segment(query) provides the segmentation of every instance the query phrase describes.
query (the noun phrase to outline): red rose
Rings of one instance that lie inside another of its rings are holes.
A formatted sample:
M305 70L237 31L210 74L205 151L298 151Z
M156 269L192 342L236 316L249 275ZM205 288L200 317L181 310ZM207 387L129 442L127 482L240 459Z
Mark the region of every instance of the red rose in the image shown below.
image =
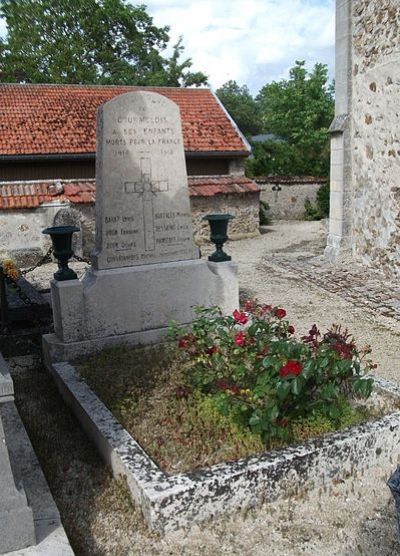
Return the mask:
M190 387L186 386L180 386L175 389L175 396L177 400L182 399L186 399L192 393L192 389Z
M215 345L213 346L212 346L206 350L207 355L212 355L218 351L218 349Z
M270 305L264 305L260 310L260 315L262 316L266 314L266 313L270 313L272 310L272 306Z
M240 312L237 310L236 309L233 313L233 317L235 321L243 325L247 323L248 322L248 318L245 313L241 312Z
M216 382L216 388L220 390L225 390L229 389L230 385L230 383L225 379L221 379Z
M295 329L294 326L290 325L289 325L287 329L287 330L289 334L293 334L295 333Z
M279 371L279 375L282 379L283 378L289 375L297 376L301 373L302 369L302 366L300 362L292 360L288 360L286 364L287 365L282 366L280 370Z
M319 330L315 324L313 324L307 335L302 337L303 342L306 343L312 344L314 347L318 347L318 339L317 339L320 334Z
M255 309L255 307L252 301L250 300L246 300L243 307L244 309L244 311L252 313Z
M241 389L240 388L237 384L233 384L229 389L232 393L237 395L240 394Z
M182 337L181 337L178 342L178 347L182 349L186 347L190 342L191 338L190 335L186 335Z
M331 345L332 349L337 352L342 360L348 360L352 359L354 347L355 347L354 344L342 344L338 342L336 343Z
M287 313L286 312L283 308L276 308L274 314L277 318L281 319L285 317Z
M237 332L234 337L234 342L239 346L244 346L246 341L244 333L241 331L239 332Z

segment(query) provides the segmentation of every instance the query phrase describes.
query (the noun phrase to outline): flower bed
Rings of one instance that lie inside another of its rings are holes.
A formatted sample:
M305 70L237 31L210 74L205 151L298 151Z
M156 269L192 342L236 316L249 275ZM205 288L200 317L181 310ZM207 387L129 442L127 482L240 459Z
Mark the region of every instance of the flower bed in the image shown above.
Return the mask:
M133 498L141 508L145 519L151 528L162 533L241 508L249 507L284 496L300 495L308 489L335 479L362 475L367 469L396 461L400 438L400 388L374 378L374 389L368 403L375 414L390 413L375 420L294 445L282 446L298 428L308 436L313 423L338 422L355 409L355 398L369 397L373 382L363 374L373 365L368 359L368 349L358 350L347 333L336 328L321 336L314 325L305 337L298 341L281 308L248 307L243 311L236 311L232 317L201 313L191 328L178 338L178 361L186 364L175 367L172 389L174 408L161 400L159 407L166 406L166 412L173 413L176 407L188 405L197 398L211 405L213 417L263 444L278 445L280 449L269 449L253 456L214 465L187 473L180 473L172 466L169 475L158 466L99 399L74 368L68 362L51 364L49 368L63 396L116 475L125 475ZM117 359L122 352L116 351L117 357L112 374L113 380L104 380L99 363L101 358L111 364L110 352L98 358L92 374L111 398L118 391L130 390L123 361ZM144 392L143 398L149 398L149 392L157 390L157 365L149 375L142 371L136 373L137 387ZM334 412L333 408L348 401L347 411ZM229 365L221 364L226 354L233 350ZM119 408L121 415L130 411L124 401ZM295 400L291 410L283 403L285 399ZM286 398L277 394L283 383L284 387ZM253 376L249 359L259 371ZM278 409L272 410L267 400L273 400ZM258 376L268 376L269 380L258 381ZM165 429L161 428L156 435L165 435ZM183 447L182 455L189 450L189 444ZM331 393L323 388L331 383ZM275 385L274 389L266 388L266 384ZM301 391L308 401L303 403ZM259 413L261 408L267 408L264 414ZM260 415L260 420L254 419L254 414ZM305 413L311 405L311 414ZM322 394L325 402L319 403Z
M247 303L244 312L235 311L232 317L224 317L216 310L198 310L198 317L182 337L181 330L172 328L172 335L180 335L176 342L178 349L172 347L151 349L119 348L94 355L78 365L79 372L126 429L136 439L162 470L169 473L186 472L260 453L266 450L292 444L361 423L381 415L384 409L363 401L371 392L372 380L362 376L373 364L367 359L368 349L359 352L347 333L335 328L321 336L314 325L308 335L299 341L294 338L294 327L283 318L287 315L283 309Z
M355 407L354 401L368 398L372 391L372 379L365 376L376 367L369 358L370 350L368 345L359 350L348 332L335 325L322 335L314 323L307 335L298 340L294 337L295 329L285 318L287 313L283 308L266 305L261 306L247 300L242 311L235 310L232 316L223 316L218 309L198 309L197 319L190 325L189 331L182 336L178 327L173 330L182 354L180 358L185 383L181 389L181 397L194 393L207 397L220 413L239 425L258 435L266 445L297 440L296 430L303 424L307 427L309 422L317 420L329 430L340 428L347 423L352 425L361 415L360 408Z

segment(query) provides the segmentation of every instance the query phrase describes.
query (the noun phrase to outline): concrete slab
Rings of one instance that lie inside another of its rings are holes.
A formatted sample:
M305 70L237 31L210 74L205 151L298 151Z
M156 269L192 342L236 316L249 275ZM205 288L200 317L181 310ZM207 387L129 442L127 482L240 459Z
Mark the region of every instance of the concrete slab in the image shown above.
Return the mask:
M331 481L340 480L347 476L362 475L371 469L397 460L400 437L400 412L396 411L376 420L297 445L293 445L277 450L271 450L255 456L213 466L207 469L175 475L168 475L159 468L121 425L82 379L71 364L64 362L50 366L50 370L64 399L96 446L115 476L124 475L133 498L141 508L144 519L150 528L161 534L167 534L177 529L240 509L255 507L264 502L269 502L319 487L326 488ZM384 380L375 378L376 394L384 399L400 400L400 388Z
M8 367L3 357L0 352L0 403L12 401L14 400L14 390L12 378L11 378Z
M22 481L30 508L32 508L36 539L36 545L24 549L6 553L5 556L74 556L73 552L61 522L59 513L41 468L14 403L8 402L0 405L0 415L3 425L12 469L16 483Z

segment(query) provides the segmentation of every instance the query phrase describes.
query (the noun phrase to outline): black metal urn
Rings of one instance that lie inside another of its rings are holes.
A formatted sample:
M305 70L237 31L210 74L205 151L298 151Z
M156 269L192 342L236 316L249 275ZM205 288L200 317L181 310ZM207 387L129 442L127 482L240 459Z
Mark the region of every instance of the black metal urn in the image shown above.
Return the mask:
M221 262L230 261L231 257L226 254L223 250L223 245L228 239L227 230L229 221L235 217L229 214L208 214L202 218L208 221L210 226L211 232L210 239L216 246L216 251L208 257L208 260L214 262Z
M54 275L54 279L58 281L77 279L77 275L73 270L68 267L68 260L73 256L72 243L72 234L80 231L80 227L70 226L56 226L47 228L42 231L43 234L50 235L53 246L53 253L58 262L59 269Z

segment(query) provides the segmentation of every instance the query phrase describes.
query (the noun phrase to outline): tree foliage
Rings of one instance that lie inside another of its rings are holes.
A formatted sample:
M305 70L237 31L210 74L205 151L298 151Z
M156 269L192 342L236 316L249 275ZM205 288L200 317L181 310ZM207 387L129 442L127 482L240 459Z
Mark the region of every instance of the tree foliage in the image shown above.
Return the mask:
M242 132L245 136L250 136L259 133L262 129L258 104L252 96L247 85L239 86L236 81L229 80L216 91L217 95Z
M2 0L0 4L0 17L5 19L7 27L7 38L0 42L0 82L113 84L178 86L183 85L199 85L207 82L207 77L202 73L190 73L191 59L180 60L183 50L181 38L174 47L170 59L162 56L169 42L168 27L156 27L143 5L133 6L125 0Z
M296 61L295 66L290 70L289 79L267 84L262 88L257 98L262 119L264 130L279 137L283 142L274 146L270 142L264 146L255 146L257 164L251 163L256 171L264 174L271 174L281 173L305 175L327 175L329 171L329 145L328 128L333 118L334 110L333 85L328 85L328 75L326 65L316 64L311 72L306 71L304 61Z

